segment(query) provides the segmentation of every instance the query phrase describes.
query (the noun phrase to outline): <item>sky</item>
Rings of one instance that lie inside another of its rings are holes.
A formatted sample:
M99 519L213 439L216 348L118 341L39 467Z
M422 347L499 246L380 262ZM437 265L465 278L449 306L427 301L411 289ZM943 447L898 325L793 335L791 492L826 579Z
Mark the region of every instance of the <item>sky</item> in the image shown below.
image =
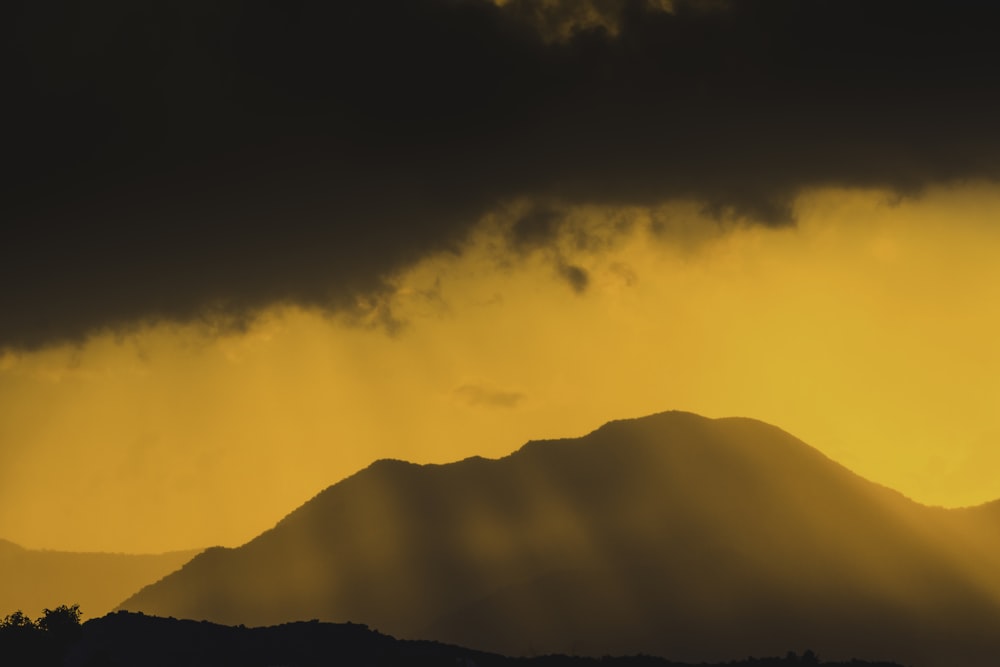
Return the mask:
M672 409L760 418L791 432L853 470L925 503L958 506L1000 498L1000 351L1000 131L1000 54L990 31L1000 10L981 2L743 0L698 2L417 0L350 3L236 1L75 3L11 2L2 9L7 179L0 184L0 537L35 548L147 552L246 542L322 489L382 457L441 463L474 455L503 456L530 439L579 436L607 421Z

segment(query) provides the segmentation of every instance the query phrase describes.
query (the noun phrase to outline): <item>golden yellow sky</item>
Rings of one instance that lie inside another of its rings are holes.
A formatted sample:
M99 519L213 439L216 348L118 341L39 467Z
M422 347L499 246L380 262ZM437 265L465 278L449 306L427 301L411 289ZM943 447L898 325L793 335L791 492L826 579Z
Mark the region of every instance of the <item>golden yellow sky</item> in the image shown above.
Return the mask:
M581 435L608 420L679 408L713 417L745 415L779 425L857 472L928 504L965 505L1000 498L1000 244L1000 188L970 185L897 202L880 192L822 191L798 199L798 227L779 229L733 226L706 237L696 207L569 211L577 230L590 230L587 244L571 233L554 249L514 257L500 248L488 218L462 254L433 258L397 278L391 313L405 324L392 336L379 327L294 308L270 310L246 333L215 333L206 327L159 325L91 338L85 345L0 356L0 536L29 547L144 552L245 542L322 489L381 457L440 463L473 455L502 456L530 439ZM571 262L586 269L591 280L583 294L572 290L556 268ZM609 220L633 223L622 236L601 235Z

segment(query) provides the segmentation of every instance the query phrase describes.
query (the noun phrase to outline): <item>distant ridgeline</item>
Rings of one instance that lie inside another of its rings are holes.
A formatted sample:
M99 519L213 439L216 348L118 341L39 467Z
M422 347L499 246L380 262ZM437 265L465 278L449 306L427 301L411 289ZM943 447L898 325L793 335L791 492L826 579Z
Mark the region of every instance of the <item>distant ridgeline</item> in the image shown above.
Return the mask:
M176 570L197 554L197 550L179 551L160 554L87 553L29 549L0 538L0 573L15 572L16 576L3 577L0 587L0 614L16 608L33 617L42 614L43 609L70 600L80 604L84 617L101 616L111 611L125 598L149 583L154 582Z
M155 617L121 611L80 624L78 607L59 607L34 622L17 612L0 621L0 664L71 667L174 667L178 665L214 665L314 667L342 664L385 667L397 665L450 665L488 667L519 665L572 667L593 665L629 667L695 667L691 665L648 656L590 658L556 655L525 658L512 658L432 641L398 640L358 624L338 624L313 621L254 628ZM790 667L794 665L826 665L830 667L902 667L896 663L877 662L823 662L809 650L801 655L790 652L784 657L750 658L727 665L751 667Z

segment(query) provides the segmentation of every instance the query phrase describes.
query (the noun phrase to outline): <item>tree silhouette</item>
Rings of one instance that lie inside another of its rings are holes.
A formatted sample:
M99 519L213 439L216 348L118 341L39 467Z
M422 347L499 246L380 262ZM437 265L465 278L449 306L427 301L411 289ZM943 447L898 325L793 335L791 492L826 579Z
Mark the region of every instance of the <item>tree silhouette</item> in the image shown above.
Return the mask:
M20 610L6 616L0 622L0 664L60 665L67 650L82 635L81 612L78 604L70 606L62 605L53 609L44 609L42 615L34 622Z
M36 624L26 615L22 611L18 610L0 620L0 663L9 661L14 664L31 664L32 658L38 654L38 650L41 643L41 632Z
M43 614L36 622L38 628L49 633L54 637L72 636L78 632L80 626L81 612L79 605L75 604L71 606L61 605L53 609L44 609Z
M21 610L17 610L0 620L0 631L5 633L12 632L24 632L34 630L36 627L35 623L26 615Z

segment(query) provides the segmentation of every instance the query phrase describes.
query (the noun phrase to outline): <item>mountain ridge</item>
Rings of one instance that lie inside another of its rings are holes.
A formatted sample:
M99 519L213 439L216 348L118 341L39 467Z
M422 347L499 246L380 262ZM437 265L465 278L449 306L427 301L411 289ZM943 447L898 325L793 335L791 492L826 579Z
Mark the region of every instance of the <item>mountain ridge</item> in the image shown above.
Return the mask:
M529 440L513 451L495 458L473 455L454 461L443 463L432 462L419 463L393 457L378 458L365 467L322 489L297 508L281 519L272 527L264 530L258 537L276 528L289 516L339 484L371 469L385 465L403 465L418 468L437 468L470 462L491 462L507 460L539 445L547 446L556 443L573 443L617 425L626 425L637 421L666 416L685 416L700 419L708 419L692 412L679 410L667 410L639 417L615 419L611 420L580 436ZM972 505L957 507L949 507L925 503L909 496L885 484L868 479L828 456L818 449L801 441L794 435L777 426L755 418L743 416L729 416L711 419L716 422L746 423L770 429L784 437L793 438L826 460L854 476L915 504L931 509L940 509L948 511L995 511L1000 517L1000 498Z
M262 624L308 618L366 623L405 638L429 638L512 655L538 650L596 655L646 652L684 660L721 660L809 645L834 658L924 659L917 667L955 656L955 645L964 646L963 665L990 664L982 657L998 647L987 632L1000 618L999 552L980 536L982 522L974 513L957 520L955 511L929 507L863 478L780 429L749 418L708 419L690 413L669 412L609 423L580 438L531 441L506 457L424 465L384 459L322 491L261 535L237 549L208 550L173 574L122 602L121 609L232 623ZM881 637L871 636L874 623L884 628Z

